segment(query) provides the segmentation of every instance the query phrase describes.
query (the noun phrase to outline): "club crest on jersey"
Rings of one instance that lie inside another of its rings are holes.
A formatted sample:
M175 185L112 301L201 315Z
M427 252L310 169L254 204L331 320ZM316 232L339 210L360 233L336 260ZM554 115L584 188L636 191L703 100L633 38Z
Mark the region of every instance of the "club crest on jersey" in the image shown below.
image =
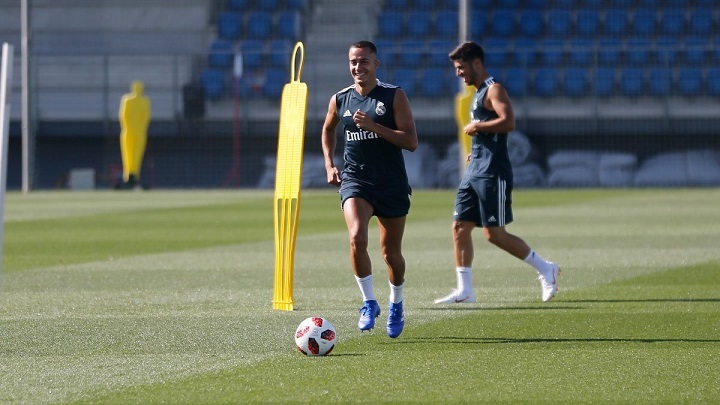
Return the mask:
M386 108L384 104L385 103L379 102L378 101L375 111L378 116L383 116L386 112Z

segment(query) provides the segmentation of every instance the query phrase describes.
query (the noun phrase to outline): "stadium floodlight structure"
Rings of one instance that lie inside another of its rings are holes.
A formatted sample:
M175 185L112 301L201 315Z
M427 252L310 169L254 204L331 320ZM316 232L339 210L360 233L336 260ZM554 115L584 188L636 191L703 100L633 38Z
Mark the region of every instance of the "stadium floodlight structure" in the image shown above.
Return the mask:
M4 224L4 204L6 188L7 168L7 154L9 131L10 101L12 78L13 56L13 47L7 43L2 44L2 55L0 67L0 263L2 258L2 247Z

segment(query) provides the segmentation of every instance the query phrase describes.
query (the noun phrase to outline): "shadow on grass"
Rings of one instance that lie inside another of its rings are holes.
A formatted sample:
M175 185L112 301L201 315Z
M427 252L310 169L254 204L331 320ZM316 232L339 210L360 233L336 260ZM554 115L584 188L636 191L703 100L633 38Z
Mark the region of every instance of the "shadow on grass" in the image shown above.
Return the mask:
M443 336L439 337L429 337L409 338L398 343L410 344L417 343L435 343L450 344L455 343L464 344L468 343L485 344L512 344L535 343L641 343L720 343L720 339L699 339L677 338L514 338L492 337L462 337Z
M511 311L516 310L526 311L539 310L577 310L582 308L575 307L549 305L543 306L498 306L494 307L476 306L465 304L461 306L434 306L418 308L419 309L427 310L469 311L502 311L507 310Z
M562 302L569 303L623 303L664 302L691 303L720 302L720 298L650 298L648 299L563 299Z

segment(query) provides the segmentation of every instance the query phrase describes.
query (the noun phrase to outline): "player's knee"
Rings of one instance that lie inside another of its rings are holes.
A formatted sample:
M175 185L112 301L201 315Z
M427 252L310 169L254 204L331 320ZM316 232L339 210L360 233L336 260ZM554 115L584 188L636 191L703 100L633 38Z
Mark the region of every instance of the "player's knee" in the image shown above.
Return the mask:
M366 235L358 234L352 234L350 237L350 246L353 251L366 251L368 246L368 239Z
M382 255L384 260L386 264L392 268L397 267L404 263L404 259L400 251L394 250L384 250Z

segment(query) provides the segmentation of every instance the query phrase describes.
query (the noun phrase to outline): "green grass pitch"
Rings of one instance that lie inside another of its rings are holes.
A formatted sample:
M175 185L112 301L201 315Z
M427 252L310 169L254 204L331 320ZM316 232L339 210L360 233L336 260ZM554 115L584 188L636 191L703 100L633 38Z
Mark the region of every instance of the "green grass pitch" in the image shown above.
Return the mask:
M408 269L405 293L406 329L398 339L389 339L384 332L388 289L374 222L370 234L376 293L384 311L374 332L360 334L356 328L360 295L349 267L347 237L337 194L331 191L303 191L295 264L295 312L271 310L274 254L271 191L42 192L6 195L0 305L0 403L261 403L265 402L392 403L720 403L720 188L645 190L518 190L514 195L515 222L508 227L544 256L561 264L560 290L554 302L541 304L539 284L532 268L489 245L476 230L474 278L478 303L461 306L434 306L431 300L447 293L455 284L450 227L454 192L416 190L403 244ZM313 315L328 317L336 327L340 338L330 357L307 358L295 350L292 335L299 321Z

